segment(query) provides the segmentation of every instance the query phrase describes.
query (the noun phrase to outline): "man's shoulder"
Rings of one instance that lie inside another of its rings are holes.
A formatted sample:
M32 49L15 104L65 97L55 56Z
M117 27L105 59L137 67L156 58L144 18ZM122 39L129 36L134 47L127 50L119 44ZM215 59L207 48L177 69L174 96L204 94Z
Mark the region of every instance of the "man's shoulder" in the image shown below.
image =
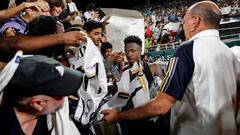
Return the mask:
M179 48L188 46L189 45L193 45L194 44L194 40L190 40L182 42L180 46L179 47Z
M186 41L182 43L177 49L174 54L174 56L178 55L182 55L181 56L186 54L187 53L191 53L192 54L193 49L194 41Z

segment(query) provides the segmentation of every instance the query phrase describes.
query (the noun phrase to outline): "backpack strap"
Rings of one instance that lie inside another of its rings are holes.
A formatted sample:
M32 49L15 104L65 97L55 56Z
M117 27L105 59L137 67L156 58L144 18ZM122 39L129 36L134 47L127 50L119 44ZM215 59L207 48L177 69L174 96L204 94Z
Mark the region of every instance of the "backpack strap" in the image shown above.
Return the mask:
M150 69L149 65L147 63L143 63L144 70L143 71L145 75L148 82L148 85L150 89L150 86L152 83L154 79L154 78Z

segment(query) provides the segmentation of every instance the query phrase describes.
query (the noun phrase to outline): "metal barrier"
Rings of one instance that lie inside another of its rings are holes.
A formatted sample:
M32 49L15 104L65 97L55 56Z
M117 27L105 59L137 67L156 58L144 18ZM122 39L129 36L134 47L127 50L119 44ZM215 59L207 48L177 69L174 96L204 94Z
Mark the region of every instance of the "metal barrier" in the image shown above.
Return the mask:
M175 42L173 43L158 44L147 48L148 52L152 51L167 50L171 49L175 49L182 43L180 42Z
M219 32L221 40L224 40L222 41L227 42L229 40L234 40L232 39L236 40L240 39L240 19L236 20L232 20L231 22L231 18L228 23L223 23L219 25Z
M219 32L221 40L229 47L236 46L240 46L240 21L234 21L236 22L225 23L220 25ZM145 49L147 49L147 53L146 53L148 57L149 58L162 61L168 61L172 56L177 47L179 47L181 43L182 42L173 42L175 43L158 44Z

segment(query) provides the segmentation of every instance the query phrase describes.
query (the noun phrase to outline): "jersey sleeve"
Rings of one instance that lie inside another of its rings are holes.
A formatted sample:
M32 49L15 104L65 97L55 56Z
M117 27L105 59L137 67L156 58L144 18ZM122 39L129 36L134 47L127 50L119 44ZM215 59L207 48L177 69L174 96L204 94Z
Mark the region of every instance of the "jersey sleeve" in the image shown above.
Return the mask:
M165 76L160 86L160 91L165 93L173 97L177 100L181 100L186 90L188 85L191 80L193 73L194 69L193 50L193 41L185 43L178 48L169 62L167 71Z

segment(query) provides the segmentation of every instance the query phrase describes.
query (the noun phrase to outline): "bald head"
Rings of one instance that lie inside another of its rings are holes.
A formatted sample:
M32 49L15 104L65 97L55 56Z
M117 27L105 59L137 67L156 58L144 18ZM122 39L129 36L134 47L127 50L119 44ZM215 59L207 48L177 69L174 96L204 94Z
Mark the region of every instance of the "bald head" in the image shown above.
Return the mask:
M188 9L187 13L189 13L193 16L200 16L204 25L209 26L207 27L217 28L220 22L221 18L221 13L217 5L214 3L210 1L203 1L199 2L195 4Z

